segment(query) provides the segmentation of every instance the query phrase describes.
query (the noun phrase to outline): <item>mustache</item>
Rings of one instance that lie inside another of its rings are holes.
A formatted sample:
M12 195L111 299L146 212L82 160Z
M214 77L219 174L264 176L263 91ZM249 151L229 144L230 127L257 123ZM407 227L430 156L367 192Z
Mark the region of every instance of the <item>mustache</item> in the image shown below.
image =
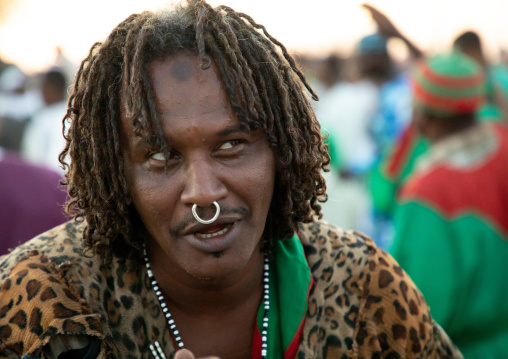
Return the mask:
M176 238L181 236L185 229L196 221L192 213L187 214L182 220L170 229L170 233L173 238ZM244 207L221 207L221 212L219 218L223 215L228 215L239 214L243 219L248 220L252 217L251 211Z

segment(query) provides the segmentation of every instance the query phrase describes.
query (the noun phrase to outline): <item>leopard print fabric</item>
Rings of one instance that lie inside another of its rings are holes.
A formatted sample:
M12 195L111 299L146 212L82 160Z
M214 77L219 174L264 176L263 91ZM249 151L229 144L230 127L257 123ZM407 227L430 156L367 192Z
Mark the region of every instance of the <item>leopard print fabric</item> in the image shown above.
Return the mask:
M0 276L1 281L0 298L0 358L9 357L36 357L39 353L39 349L48 343L50 339L60 334L75 335L85 334L103 338L100 316L92 311L82 298L75 293L63 274L64 268L58 266L36 250L32 250L18 256L8 275L2 273L8 260L1 263Z
M110 265L104 265L100 258L83 256L81 235L84 225L69 221L17 248L7 256L0 257L0 358L44 357L48 342L57 335L89 335L101 339L100 358L153 358L148 346L158 340L168 358L173 358L175 352L167 325L154 292L151 288L143 262L114 257ZM323 222L316 222L309 225L302 225L298 234L304 246L315 284L310 293L309 307L297 358L462 358L447 336L429 315L429 310L419 291L391 257L378 249L370 239L356 232L346 232Z
M303 244L312 274L316 283L310 296L308 314L297 358L323 358L328 359L351 358L462 358L461 354L438 324L433 321L429 314L429 309L422 295L411 280L390 255L376 247L371 239L357 232L349 231L345 232L327 223L316 222L309 225L301 226L298 235Z

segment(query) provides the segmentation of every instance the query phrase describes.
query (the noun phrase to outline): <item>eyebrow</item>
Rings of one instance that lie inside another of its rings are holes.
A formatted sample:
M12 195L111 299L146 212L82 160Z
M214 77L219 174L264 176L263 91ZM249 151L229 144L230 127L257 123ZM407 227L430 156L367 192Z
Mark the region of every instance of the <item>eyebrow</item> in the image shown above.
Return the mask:
M246 126L244 124L240 123L241 124L235 124L227 127L218 132L217 135L223 137L236 133L241 133L250 134L251 130ZM135 146L140 147L150 147L146 138L141 136L142 137L136 137ZM164 135L163 138L168 144L170 142L168 138Z
M154 147L150 145L147 139L143 137L140 137L136 136L134 141L133 144L133 148L137 148L141 149L150 150L154 149Z
M228 127L222 130L217 133L219 136L225 136L236 133L241 132L239 133L244 133L248 134L251 132L249 128L244 124L236 124Z

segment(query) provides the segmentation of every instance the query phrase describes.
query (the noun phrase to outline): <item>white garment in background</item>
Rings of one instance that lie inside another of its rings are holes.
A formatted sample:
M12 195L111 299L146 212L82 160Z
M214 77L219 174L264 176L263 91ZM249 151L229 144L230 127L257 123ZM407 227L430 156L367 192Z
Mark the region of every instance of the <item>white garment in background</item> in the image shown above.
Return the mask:
M43 107L44 103L40 91L30 90L32 91L27 91L22 94L12 93L0 93L0 116L9 118L15 120L25 120L29 118L40 109Z
M336 141L335 146L339 150L343 167L352 172L362 172L370 167L375 160L376 146L369 132L371 121L379 106L379 90L373 82L366 80L351 83L341 82L320 96L320 101L314 106L317 117L323 129L331 134L331 139Z
M362 175L370 168L375 160L376 150L375 144L369 132L370 121L378 109L379 91L375 84L366 80L353 83L338 83L325 93L320 95L320 100L315 106L316 115L324 131L330 134L329 141L333 141L334 147L338 149L342 169L355 175L348 179L340 178L337 169L332 168L330 173L324 174L327 186L328 201L322 205L323 219L347 229L357 229L368 233L371 228L369 220L370 202L370 196Z
M331 169L331 172L323 172L323 176L326 182L328 199L326 203L321 203L323 216L323 219L330 223L333 223L345 229L354 229L365 233L371 236L372 229L371 220L369 216L370 202L370 198L364 183L358 180L347 180L340 178L336 170Z
M63 101L44 108L36 113L29 122L25 129L22 140L21 147L22 156L32 163L48 167L62 174L63 172L58 157L65 145L65 141L62 132L62 121L67 109L67 103Z

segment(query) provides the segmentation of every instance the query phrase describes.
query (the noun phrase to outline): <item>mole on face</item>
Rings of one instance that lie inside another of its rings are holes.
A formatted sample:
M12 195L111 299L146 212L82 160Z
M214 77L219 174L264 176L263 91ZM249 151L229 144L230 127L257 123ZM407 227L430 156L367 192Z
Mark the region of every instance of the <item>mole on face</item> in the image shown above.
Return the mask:
M178 81L180 82L185 81L189 79L193 72L193 70L191 62L187 59L176 60L175 62L171 69L171 73L174 78Z

